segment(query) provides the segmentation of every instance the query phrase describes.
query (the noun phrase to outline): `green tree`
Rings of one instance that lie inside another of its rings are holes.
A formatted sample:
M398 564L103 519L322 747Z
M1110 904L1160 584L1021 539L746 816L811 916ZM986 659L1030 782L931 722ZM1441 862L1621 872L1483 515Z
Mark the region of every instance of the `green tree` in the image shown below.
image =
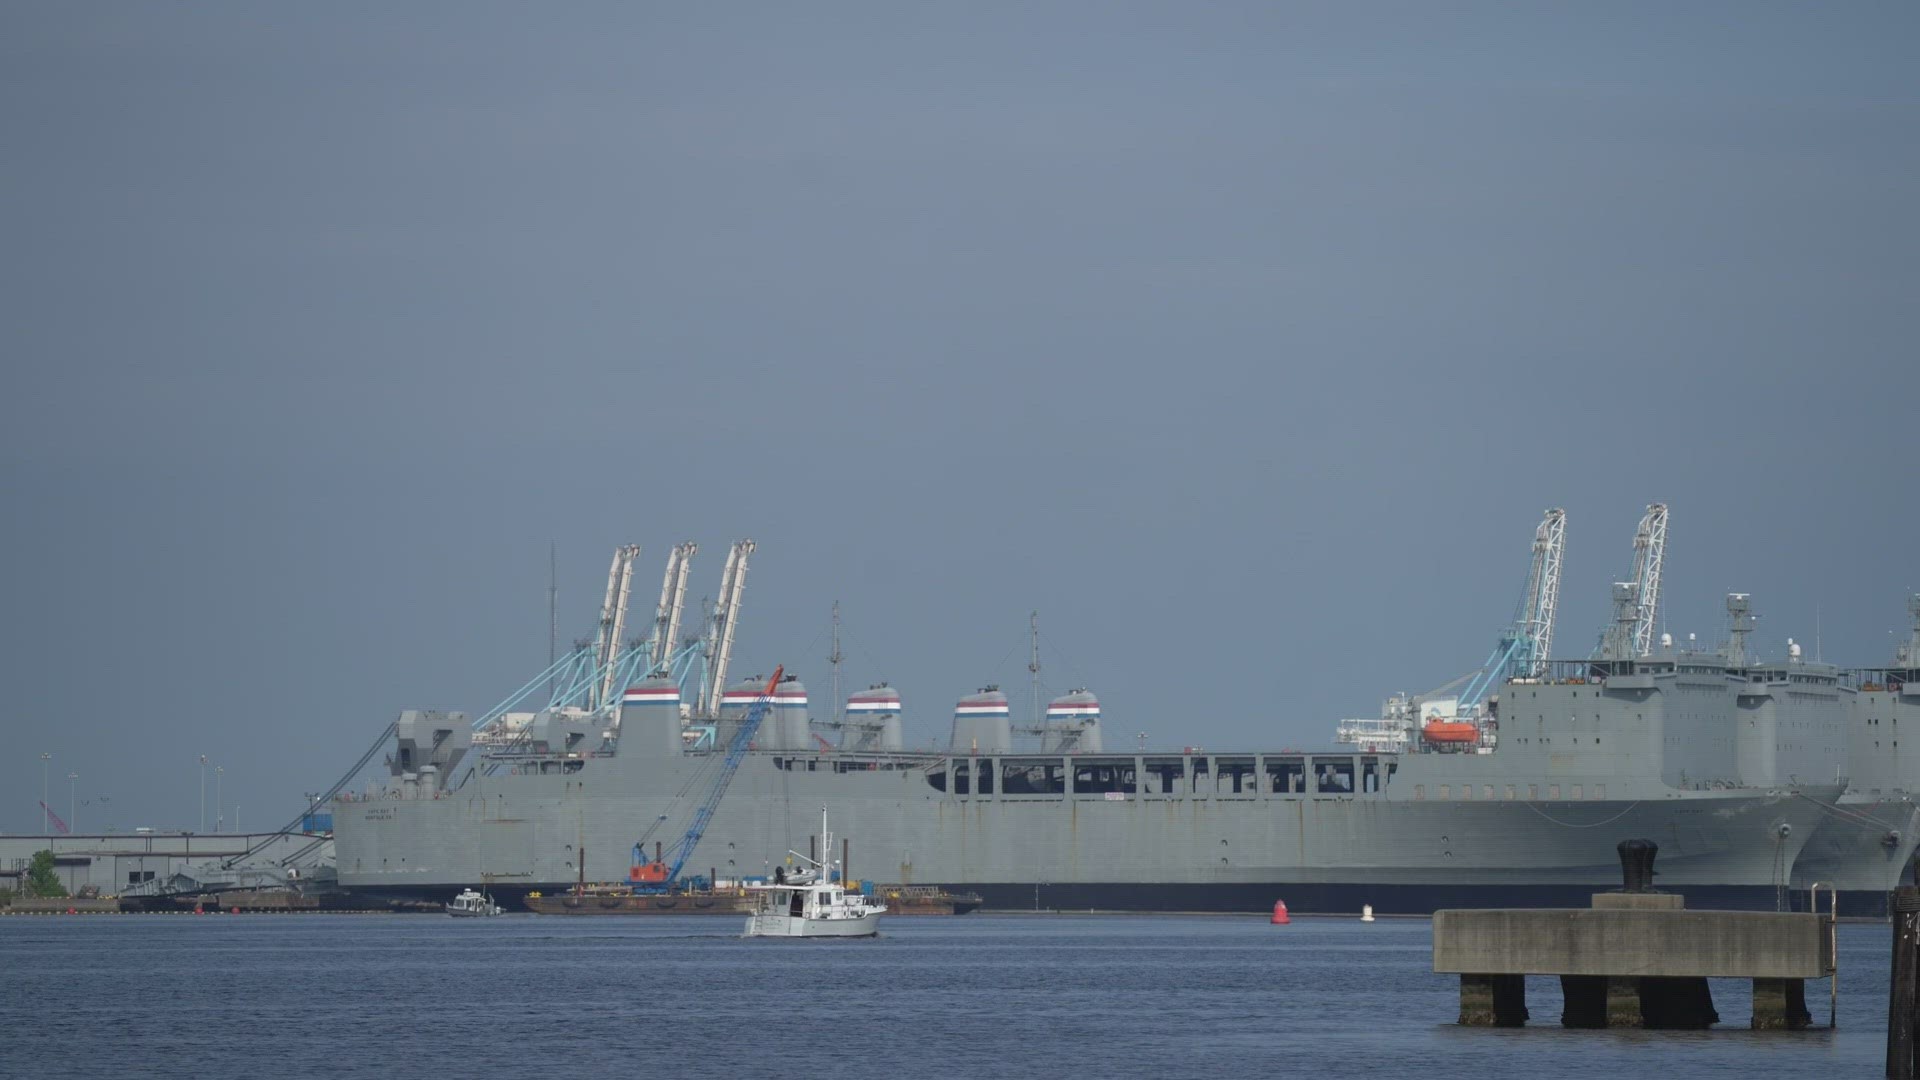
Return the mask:
M26 890L30 896L46 898L67 897L67 891L56 876L54 854L49 850L43 850L34 854L30 863L27 877Z

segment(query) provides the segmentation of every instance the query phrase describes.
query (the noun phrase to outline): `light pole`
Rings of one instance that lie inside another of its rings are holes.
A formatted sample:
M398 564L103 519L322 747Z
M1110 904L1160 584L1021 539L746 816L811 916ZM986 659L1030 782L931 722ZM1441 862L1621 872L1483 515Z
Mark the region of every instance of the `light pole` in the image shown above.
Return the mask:
M204 834L206 830L206 811L205 790L206 768L208 761L208 757L202 753L199 757L200 769L200 822L199 831Z
M69 772L68 777L70 784L70 800L68 826L69 834L77 835L77 821L75 792L78 776L77 772Z
M223 817L223 806L222 783L224 768L221 764L214 767L216 784L215 821L214 832L218 833L222 831Z
M48 766L52 753L44 752L39 755L42 762L43 779L41 805L43 821L43 833L51 835L50 811L47 804L48 794Z

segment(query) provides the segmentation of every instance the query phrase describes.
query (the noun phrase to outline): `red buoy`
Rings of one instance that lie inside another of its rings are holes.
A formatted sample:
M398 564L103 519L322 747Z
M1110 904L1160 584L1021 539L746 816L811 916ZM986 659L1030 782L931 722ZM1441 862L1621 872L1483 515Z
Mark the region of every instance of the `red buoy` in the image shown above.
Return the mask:
M1283 925L1291 923L1287 907L1283 900L1276 900L1272 912L1270 923L1274 925Z

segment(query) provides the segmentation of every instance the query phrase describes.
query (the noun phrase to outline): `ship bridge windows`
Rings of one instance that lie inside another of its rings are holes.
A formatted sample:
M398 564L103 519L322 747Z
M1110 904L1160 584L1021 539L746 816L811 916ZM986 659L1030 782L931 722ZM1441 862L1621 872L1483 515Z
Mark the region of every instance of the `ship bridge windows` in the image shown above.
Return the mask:
M1268 790L1276 794L1302 794L1307 790L1305 759L1300 757L1288 758L1270 758L1265 761Z

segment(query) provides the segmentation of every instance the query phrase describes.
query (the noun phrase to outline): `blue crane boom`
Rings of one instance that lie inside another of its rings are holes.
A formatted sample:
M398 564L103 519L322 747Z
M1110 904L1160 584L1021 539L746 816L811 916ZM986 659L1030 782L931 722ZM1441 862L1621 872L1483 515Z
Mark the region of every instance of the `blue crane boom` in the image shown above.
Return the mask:
M763 692L752 704L729 744L718 776L698 807L686 832L665 855L650 862L644 862L643 844L635 843L629 882L637 888L648 887L650 891L666 891L676 883L682 870L698 845L767 712L785 670L778 666Z

